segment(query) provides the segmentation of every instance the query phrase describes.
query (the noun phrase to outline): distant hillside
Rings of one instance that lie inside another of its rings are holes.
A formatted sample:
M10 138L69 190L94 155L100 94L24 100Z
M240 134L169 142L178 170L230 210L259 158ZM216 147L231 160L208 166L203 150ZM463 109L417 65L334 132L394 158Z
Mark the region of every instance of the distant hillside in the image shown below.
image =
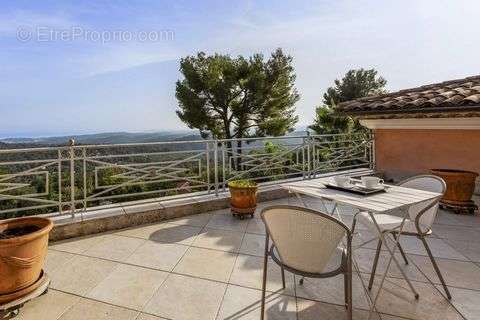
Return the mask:
M37 145L66 145L72 137L75 140L76 144L110 144L133 143L158 142L167 141L179 141L198 140L202 138L193 131L166 131L164 132L132 133L126 132L116 132L66 136L30 138L10 138L0 139L0 144L3 144L3 148L9 145L22 145L26 146Z

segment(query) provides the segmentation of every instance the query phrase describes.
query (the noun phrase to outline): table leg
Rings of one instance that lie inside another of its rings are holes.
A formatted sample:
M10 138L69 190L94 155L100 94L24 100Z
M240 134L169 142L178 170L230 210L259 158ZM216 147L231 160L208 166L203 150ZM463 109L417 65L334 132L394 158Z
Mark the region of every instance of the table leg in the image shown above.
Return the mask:
M366 296L369 301L370 305L372 306L370 312L375 311L379 312L378 311L370 295L370 293L361 275L360 268L356 258L353 252L354 249L352 245L351 250L352 248L352 261L354 269L358 276L361 283ZM333 210L334 211L336 211L340 219L341 222L342 221L340 213L337 209L338 207L336 202L333 209L331 213L328 213L333 216L334 214ZM322 198L322 202L325 208L327 209L327 208ZM352 226L352 234L354 230L354 226Z
M373 307L377 305L376 304L383 288L383 285L391 265L392 259L398 267L404 279L405 279L409 286L416 299L418 299L419 296L409 279L401 267L398 261L394 256L395 252L398 247L398 245L405 222L408 215L408 211L404 209L401 211L405 211L404 217L400 226L399 230L399 234L396 239L394 249L393 247L393 251L389 246L384 235L381 230L373 214L370 211L369 214L373 221L379 235L380 241L382 241L389 253L390 257L387 264L386 269L383 274L378 288L378 291L374 299L372 308L371 308L369 313L368 320L370 320L373 311Z

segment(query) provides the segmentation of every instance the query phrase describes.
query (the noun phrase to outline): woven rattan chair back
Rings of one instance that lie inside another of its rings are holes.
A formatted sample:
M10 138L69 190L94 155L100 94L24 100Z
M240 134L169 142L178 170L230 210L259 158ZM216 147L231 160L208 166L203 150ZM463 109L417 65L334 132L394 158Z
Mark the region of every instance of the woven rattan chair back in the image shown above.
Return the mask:
M304 208L287 206L283 207L279 206L266 209L261 213L268 232L274 244L282 263L289 267L303 272L312 273L321 273L325 268L345 235L349 232L347 227L337 220L329 215Z
M400 183L399 186L433 192L439 193L443 194L446 189L446 185L444 181L439 177L432 175L421 175L412 177ZM436 204L424 212L420 218L419 216L419 223L421 228L426 230L431 229L433 223L437 214L439 205L437 202ZM415 221L417 216L421 212L434 201L438 200L434 200L432 201L426 202L414 205L409 208L409 214L410 220Z

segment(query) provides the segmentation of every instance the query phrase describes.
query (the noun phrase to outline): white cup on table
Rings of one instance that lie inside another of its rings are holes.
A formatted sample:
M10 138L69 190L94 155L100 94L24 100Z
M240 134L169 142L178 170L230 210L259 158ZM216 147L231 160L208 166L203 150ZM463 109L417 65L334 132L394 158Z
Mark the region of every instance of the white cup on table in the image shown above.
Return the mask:
M347 176L344 176L340 175L338 176L334 176L333 179L335 183L339 186L344 187L350 184L351 178Z
M363 176L362 178L361 176L362 185L367 188L372 189L378 187L384 183L384 180L377 177L369 176Z

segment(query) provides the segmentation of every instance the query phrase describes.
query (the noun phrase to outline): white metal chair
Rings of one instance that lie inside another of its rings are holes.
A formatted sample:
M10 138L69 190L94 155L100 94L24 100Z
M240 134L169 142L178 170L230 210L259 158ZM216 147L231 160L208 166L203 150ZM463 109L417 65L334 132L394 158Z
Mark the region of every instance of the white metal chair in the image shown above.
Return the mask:
M420 239L424 246L435 270L447 295L448 299L452 299L450 293L445 283L444 279L427 243L426 237L431 235L433 223L438 211L439 204L439 200L423 202L412 206L408 209L409 216L405 222L401 234L407 236L414 236ZM446 187L445 182L440 177L432 175L418 175L403 181L398 184L400 186L444 194ZM385 235L391 234L395 241L399 232L399 228L402 221L403 217L392 215L378 215L374 217L380 229ZM370 215L366 212L361 212L356 215L352 228L352 233L357 220L365 226L376 233L378 232ZM369 289L372 288L382 244L381 238L379 240L369 283ZM408 264L407 258L403 249L399 242L398 247L403 258L406 264Z
M283 288L285 288L285 280L284 269L294 274L314 278L323 278L332 277L340 274L344 274L345 299L348 315L348 319L352 319L352 280L351 233L348 227L340 221L325 213L301 207L282 205L265 208L260 215L266 226L266 235L262 290L261 319L264 320L268 256L281 267ZM331 267L331 262L335 262L334 257L340 258L337 266ZM338 247L344 238L346 238L346 244L345 248ZM271 237L272 245L268 246Z

